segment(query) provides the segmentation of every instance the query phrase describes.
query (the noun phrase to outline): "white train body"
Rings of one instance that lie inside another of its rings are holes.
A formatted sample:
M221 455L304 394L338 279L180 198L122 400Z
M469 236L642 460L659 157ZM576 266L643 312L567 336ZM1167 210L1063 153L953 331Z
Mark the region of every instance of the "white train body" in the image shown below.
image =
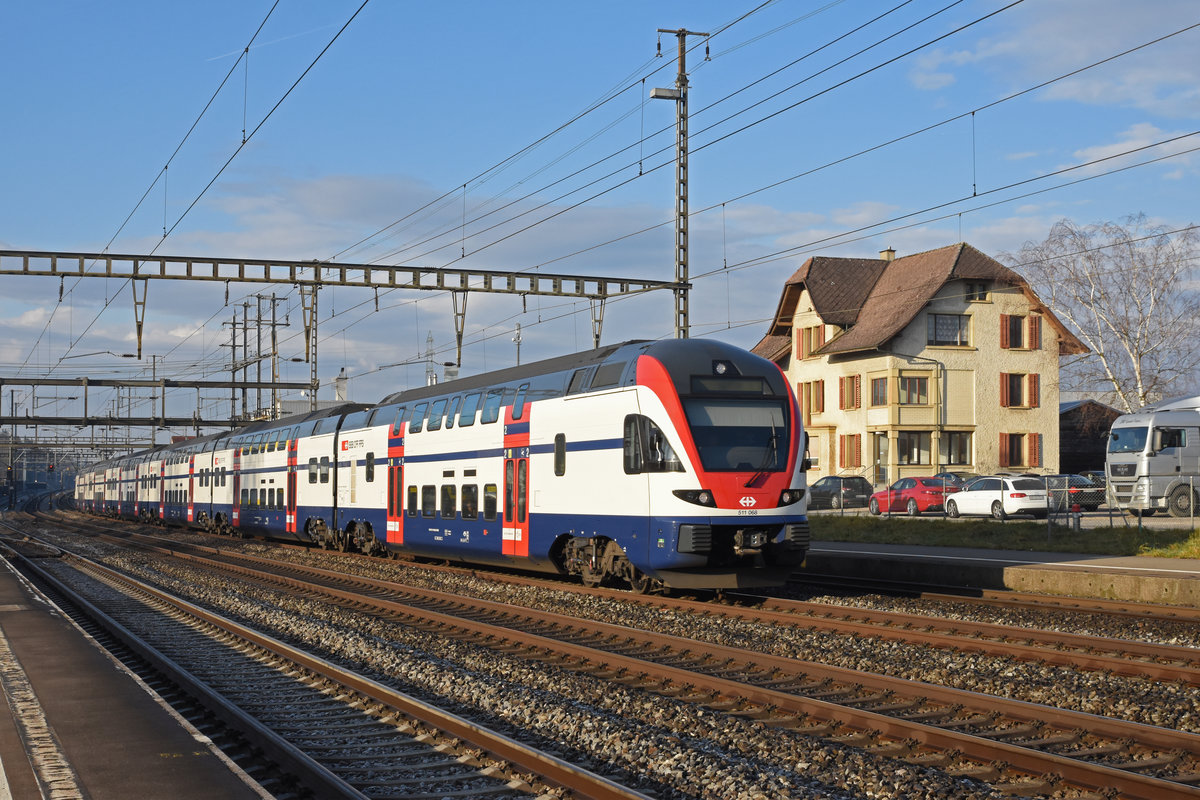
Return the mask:
M721 588L778 584L802 561L808 547L803 433L793 395L777 365L737 348L703 339L656 342L634 342L399 393L372 407L349 405L188 441L97 465L78 482L77 502L86 509L197 526L216 531L289 538L367 552L398 551L418 556L579 575L586 583L626 580L636 588ZM95 477L123 469L136 471L137 505L96 501Z

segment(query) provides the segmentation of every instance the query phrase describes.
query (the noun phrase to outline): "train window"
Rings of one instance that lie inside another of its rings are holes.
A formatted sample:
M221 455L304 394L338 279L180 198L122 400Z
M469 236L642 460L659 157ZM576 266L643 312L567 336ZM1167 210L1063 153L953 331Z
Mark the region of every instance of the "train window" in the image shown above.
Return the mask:
M249 489L243 488L241 491L240 500L240 504L244 506L248 504L249 498Z
M565 475L566 461L566 443L565 434L560 433L555 435L554 446L554 474L561 477Z
M462 485L462 507L461 511L463 519L478 519L478 485Z
M497 515L497 507L498 493L496 484L486 484L484 487L484 519L490 521L495 520Z
M276 489L271 488L266 491L268 491L268 495L267 508L274 508L276 501Z
M604 388L618 385L621 377L624 372L627 362L614 362L606 363L597 368L592 380L589 388L594 389Z
M570 379L567 390L567 395L575 394L583 391L590 368L583 368L574 371Z
M624 470L626 474L636 474L646 472L684 472L683 466L660 428L650 418L640 415L627 415L624 424L623 452Z
M256 488L250 490L250 505L254 507L258 506L259 502L259 490Z
M526 521L527 501L527 481L528 459L518 459L517 466L517 520L520 524Z
M320 483L324 484L329 483L330 477L330 459L327 455L320 458Z
M402 406L397 410L392 427L391 436L399 436L401 429L405 416L407 408Z
M314 457L309 459L308 466L309 483L314 484L318 482L318 463L317 458Z
M497 421L502 403L504 390L502 389L492 389L487 392L481 417L481 424L493 423Z
M440 512L442 518L451 519L457 517L457 487L452 484L444 484L441 488L441 507Z
M426 412L428 407L428 403L418 403L413 410L412 417L409 422L408 430L410 433L421 432Z
M475 417L479 404L481 393L476 393L468 394L463 400L458 423L460 427L473 425L475 421Z
M454 427L455 419L458 413L458 410L462 400L462 396L456 396L450 401L446 416L445 425L447 429Z
M517 390L516 397L513 406L512 416L513 420L518 420L522 418L524 410L526 395L529 385L530 384L526 383L521 385Z
M437 487L433 485L423 485L421 488L421 508L423 517L435 517L437 510Z
M366 454L365 465L365 480L368 482L373 482L375 475L375 456L373 452L369 452Z
M221 468L221 478L220 480L222 488L227 485L227 468L223 466Z
M441 429L443 421L443 416L445 411L447 400L443 398L436 401L431 406L426 429L432 431Z
M272 452L279 448L279 441L282 430L276 430L270 434L267 449L268 452Z
M418 505L418 488L414 485L410 485L408 488L408 495L407 512L408 516L416 516Z

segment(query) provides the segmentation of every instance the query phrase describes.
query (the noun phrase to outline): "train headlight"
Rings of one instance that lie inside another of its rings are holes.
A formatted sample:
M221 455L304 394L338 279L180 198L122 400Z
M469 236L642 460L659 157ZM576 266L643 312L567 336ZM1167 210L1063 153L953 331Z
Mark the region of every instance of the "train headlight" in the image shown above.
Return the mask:
M781 493L778 506L787 506L798 502L804 497L805 489L786 489Z
M687 502L706 507L716 507L715 500L710 491L702 489L698 490L674 490L673 494L677 497Z

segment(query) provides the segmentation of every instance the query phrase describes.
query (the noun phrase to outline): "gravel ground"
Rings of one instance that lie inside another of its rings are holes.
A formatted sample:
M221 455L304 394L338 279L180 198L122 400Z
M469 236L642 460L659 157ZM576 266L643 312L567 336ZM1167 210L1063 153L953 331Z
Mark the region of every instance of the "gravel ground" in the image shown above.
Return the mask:
M537 731L544 741L558 743L563 758L616 768L618 781L640 774L657 786L642 789L662 798L903 797L987 797L987 787L893 760L749 722L541 664L533 664L333 607L255 587L237 588L185 566L92 543L105 560L297 643L321 642L327 657L368 668L379 678L502 729ZM888 641L727 619L718 619L537 587L518 587L468 574L441 573L388 561L351 558L327 552L287 550L258 542L220 541L224 548L536 608L863 671L884 674L1200 733L1200 691L1188 687ZM1038 612L878 596L827 598L839 604L1121 638L1196 646L1199 635L1188 626L1060 611Z
M983 784L791 732L783 731L537 662L526 661L333 606L250 585L236 586L183 564L141 554L119 553L103 545L92 548L105 561L154 583L342 663L352 665L378 679L507 733L522 731L532 742L664 800L779 800L791 798L989 798L1001 796Z

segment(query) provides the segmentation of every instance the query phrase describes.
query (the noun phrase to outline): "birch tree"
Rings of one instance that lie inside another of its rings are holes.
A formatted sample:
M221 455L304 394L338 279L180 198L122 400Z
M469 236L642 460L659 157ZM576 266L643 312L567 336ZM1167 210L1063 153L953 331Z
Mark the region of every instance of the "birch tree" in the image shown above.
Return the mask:
M1055 223L1044 242L1026 242L1016 254L1004 253L999 257L1028 280L1042 301L1092 352L1071 357L1062 364L1061 389L1092 394L1128 413L1155 401L1195 391L1200 363L1200 292L1197 281L1198 239L1195 228L1173 231L1149 224L1144 213L1126 218L1122 224L1107 222L1081 227L1067 218Z

